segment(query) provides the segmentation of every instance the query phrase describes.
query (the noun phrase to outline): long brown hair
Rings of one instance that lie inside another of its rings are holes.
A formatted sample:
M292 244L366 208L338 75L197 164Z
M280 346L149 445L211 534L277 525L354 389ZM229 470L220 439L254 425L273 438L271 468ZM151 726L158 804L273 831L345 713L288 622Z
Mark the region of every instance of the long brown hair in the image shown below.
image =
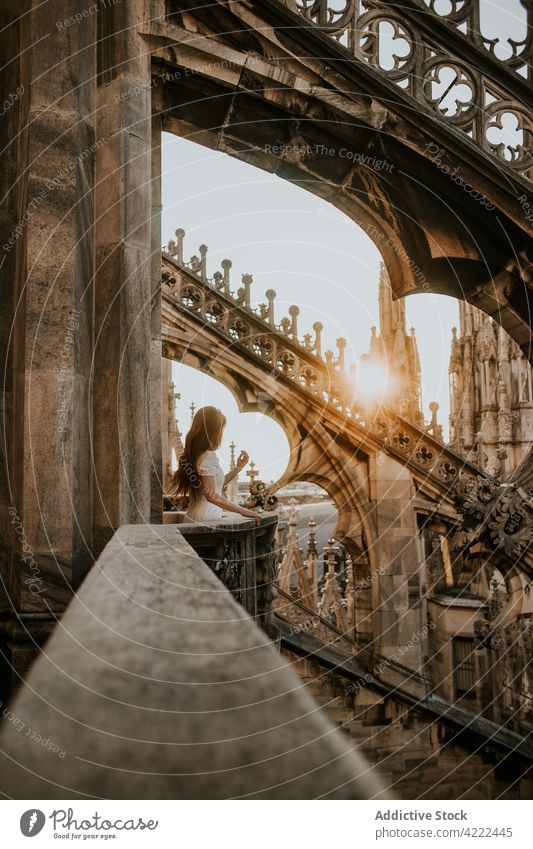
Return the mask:
M178 467L173 477L171 485L167 495L172 498L178 496L188 496L193 501L198 500L202 494L202 488L200 476L197 469L198 458L207 450L217 450L220 446L224 429L226 422L226 418L222 412L213 406L206 406L198 410L195 414L189 431L186 436L184 452L179 460Z

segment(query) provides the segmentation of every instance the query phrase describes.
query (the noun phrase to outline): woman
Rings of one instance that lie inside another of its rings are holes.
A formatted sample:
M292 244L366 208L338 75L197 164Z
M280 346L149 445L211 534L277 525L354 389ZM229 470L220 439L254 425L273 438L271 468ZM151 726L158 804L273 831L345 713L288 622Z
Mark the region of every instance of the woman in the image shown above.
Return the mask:
M185 450L181 457L168 494L171 498L180 495L189 496L189 506L185 519L189 521L202 522L221 518L223 510L236 513L248 518L253 518L258 525L261 520L258 514L226 499L222 494L222 489L248 464L249 456L244 450L240 452L235 469L224 475L215 451L220 447L226 422L226 418L221 411L211 405L198 410L195 415L185 441Z

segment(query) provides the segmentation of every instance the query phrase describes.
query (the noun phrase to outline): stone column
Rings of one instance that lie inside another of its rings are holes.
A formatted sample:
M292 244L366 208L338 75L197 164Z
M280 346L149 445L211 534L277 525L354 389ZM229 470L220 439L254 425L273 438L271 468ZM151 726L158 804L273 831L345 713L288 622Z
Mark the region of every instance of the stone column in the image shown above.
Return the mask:
M416 516L411 503L414 494L410 471L385 454L380 454L379 459L372 457L370 461L370 491L376 525L376 540L374 546L374 560L377 564L377 572L372 581L372 599L374 627L373 649L377 654L390 658L403 666L421 674L427 652L426 611L422 596L423 577L417 544ZM401 677L396 678L389 668L383 666L378 662L377 676L392 683L400 684ZM410 688L422 694L423 689L415 675Z
M19 44L33 45L21 62L30 64L24 98L23 134L15 140L19 185L13 188L12 216L19 220L5 269L13 281L23 281L20 300L13 304L16 316L11 377L15 391L16 424L13 420L12 464L9 471L13 546L8 584L14 613L6 629L7 663L4 684L8 687L17 682L35 653L34 639L38 643L49 633L57 614L62 611L91 563L91 489L89 380L92 350L92 279L94 259L92 242L95 139L93 127L96 26L94 14L68 26L63 24L78 9L77 3L59 0L51 6L34 1L19 20Z
M19 584L14 558L19 550L13 512L19 510L22 500L21 490L23 477L20 471L23 455L22 433L19 424L23 416L24 382L25 239L16 233L26 204L27 184L27 135L25 131L29 106L30 71L28 45L29 29L22 26L26 4L3 0L0 4L0 52L3 67L0 73L0 102L3 112L0 122L0 148L2 152L2 165L0 172L0 358L1 373L0 390L2 436L0 446L0 647L7 662L0 659L0 699L6 694L11 673L8 657L12 652L7 643L11 623L12 599Z
M162 373L161 369L162 355L161 328L161 245L162 241L161 228L162 201L161 194L161 119L159 113L152 116L151 191L151 290L152 294L151 311L150 373L147 402L149 406L148 426L149 430L148 434L151 453L150 466L150 522L161 523L163 510L162 491L164 483L162 443L162 421L159 415L160 407L156 401L161 394ZM175 418L171 425L175 428ZM172 380L171 366L169 376Z
M140 36L146 5L140 0L103 7L100 17L105 30L113 35L102 40L100 53L98 99L98 137L96 207L95 343L93 393L94 417L94 548L97 555L119 524L149 521L154 514L161 516L161 485L160 386L159 300L154 295L156 264L152 251L160 249L152 241L152 219L157 217L159 202L157 193L152 194L151 58L147 41Z

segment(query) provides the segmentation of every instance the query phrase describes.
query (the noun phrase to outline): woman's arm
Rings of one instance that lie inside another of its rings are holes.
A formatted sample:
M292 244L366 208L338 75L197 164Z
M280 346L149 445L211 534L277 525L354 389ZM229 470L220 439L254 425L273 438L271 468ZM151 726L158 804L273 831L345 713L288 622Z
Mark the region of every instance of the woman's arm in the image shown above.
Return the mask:
M216 482L214 476L207 476L201 475L202 486L204 495L207 501L214 504L219 507L228 511L237 513L243 517L255 519L256 523L260 524L261 518L257 512L244 508L221 495L216 493Z
M247 464L249 460L249 454L245 451L241 451L237 460L236 465L234 469L229 471L225 476L224 487L226 487L234 478Z
M224 487L226 487L235 477L235 476L242 470L237 467L233 468L235 469L229 471L225 476L224 483Z

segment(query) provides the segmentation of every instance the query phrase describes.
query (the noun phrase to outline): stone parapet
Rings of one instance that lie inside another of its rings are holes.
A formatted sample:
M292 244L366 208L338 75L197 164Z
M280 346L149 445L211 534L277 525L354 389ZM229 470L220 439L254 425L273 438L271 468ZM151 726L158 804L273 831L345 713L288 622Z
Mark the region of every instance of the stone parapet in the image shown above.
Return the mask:
M116 532L79 590L7 712L0 735L2 792L11 798L159 798L163 799L268 798L358 798L377 795L383 788L366 762L336 731L257 626L185 540L176 526L127 524Z

